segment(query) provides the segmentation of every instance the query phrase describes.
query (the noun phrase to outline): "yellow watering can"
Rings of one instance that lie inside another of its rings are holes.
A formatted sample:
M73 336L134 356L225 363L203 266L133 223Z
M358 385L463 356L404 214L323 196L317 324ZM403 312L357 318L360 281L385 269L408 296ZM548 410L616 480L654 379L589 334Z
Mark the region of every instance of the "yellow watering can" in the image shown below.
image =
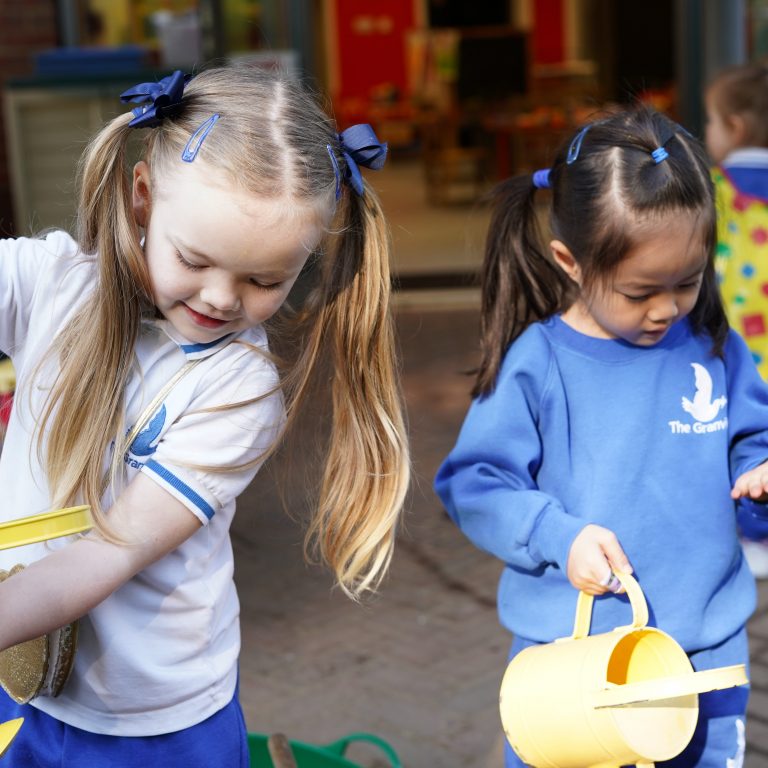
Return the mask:
M92 527L89 506L78 506L53 511L33 516L13 520L0 525L0 550L39 542L86 531ZM16 736L23 722L23 717L0 723L0 758L4 754Z
M639 768L653 768L654 762L672 759L683 751L692 738L698 718L698 694L748 684L744 664L695 672L684 650L670 635L648 625L648 606L639 584L628 574L616 573L629 597L633 615L633 623L599 635L589 636L593 597L583 592L579 592L573 635L548 644L526 647L510 661L502 682L500 696L501 719L508 741L522 761L536 768L619 768L633 763Z

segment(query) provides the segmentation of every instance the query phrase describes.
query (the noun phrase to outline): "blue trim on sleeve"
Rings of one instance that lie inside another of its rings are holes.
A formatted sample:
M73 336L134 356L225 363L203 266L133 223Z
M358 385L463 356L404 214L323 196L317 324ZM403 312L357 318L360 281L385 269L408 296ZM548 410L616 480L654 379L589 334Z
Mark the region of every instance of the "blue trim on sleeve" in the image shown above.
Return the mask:
M200 496L187 485L156 461L152 459L146 462L145 467L153 471L167 483L182 494L199 508L209 520L214 516L215 510Z

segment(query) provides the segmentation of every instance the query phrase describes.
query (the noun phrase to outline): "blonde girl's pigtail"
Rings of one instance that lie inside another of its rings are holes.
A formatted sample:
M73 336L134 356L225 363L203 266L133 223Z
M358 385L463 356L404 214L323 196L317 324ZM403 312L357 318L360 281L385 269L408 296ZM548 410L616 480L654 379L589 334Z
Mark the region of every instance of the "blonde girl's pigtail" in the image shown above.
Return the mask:
M391 560L399 515L408 488L410 468L395 348L395 336L390 311L389 235L378 200L368 185L363 196L350 191L340 199L340 229L334 248L324 255L316 308L296 370L304 372L295 392L297 403L307 391L310 369L327 353L331 359L332 419L318 506L307 532L307 544L331 567L341 588L353 598L377 587Z
M139 241L139 232L132 210L130 178L128 174L126 153L130 134L130 114L117 117L99 133L84 153L79 169L80 199L79 237L82 251L99 259L99 285L91 301L86 302L58 337L52 353L58 357L60 371L42 414L37 444L38 452L44 455L54 506L65 506L81 499L91 506L97 527L106 532L100 503L105 487L103 457L109 453L110 444L124 433L122 400L133 357L133 348L138 332L142 308L150 299L150 289ZM113 456L113 465L122 460L120 456ZM47 447L43 446L43 435L47 437Z
M533 176L529 174L514 177L499 184L491 193L492 215L487 236L482 274L481 356L472 393L475 397L486 395L493 391L500 366L506 349L531 323L545 318L562 308L570 285L566 276L543 251L534 202L536 189L549 186L550 171L538 171Z

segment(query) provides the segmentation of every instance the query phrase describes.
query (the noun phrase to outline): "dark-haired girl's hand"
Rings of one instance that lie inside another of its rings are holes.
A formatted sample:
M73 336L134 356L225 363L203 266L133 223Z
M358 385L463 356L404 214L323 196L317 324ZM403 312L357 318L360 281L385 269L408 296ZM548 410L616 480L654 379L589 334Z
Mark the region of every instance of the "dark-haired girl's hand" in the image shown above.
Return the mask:
M736 479L731 494L732 499L747 498L762 503L768 502L768 461L744 473Z
M631 574L633 569L616 536L611 530L594 524L588 524L574 539L569 553L566 572L569 580L575 588L592 595L600 595L610 591L620 592L624 590L616 580L610 580L614 570Z

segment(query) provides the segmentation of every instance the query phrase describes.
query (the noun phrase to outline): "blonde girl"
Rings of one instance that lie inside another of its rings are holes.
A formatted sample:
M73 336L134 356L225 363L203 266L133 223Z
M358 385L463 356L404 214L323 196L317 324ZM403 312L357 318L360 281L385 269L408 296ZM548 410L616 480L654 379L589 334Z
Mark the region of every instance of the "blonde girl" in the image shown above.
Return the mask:
M0 583L0 649L81 621L71 677L56 696L39 694L24 705L0 694L0 721L22 714L26 721L5 759L7 765L248 766L245 727L237 698L238 614L229 531L237 497L296 418L322 370L333 405L315 514L309 524L308 543L332 569L340 586L354 598L377 587L388 566L409 472L389 305L388 240L382 211L358 166L380 167L386 151L366 125L340 133L308 92L290 78L245 66L229 66L202 71L191 79L178 72L158 83L142 84L122 95L136 107L109 123L90 144L82 160L78 240L61 233L0 243L0 346L14 360L20 384L0 467L4 520L78 502L91 505L96 529L79 539L3 552L0 567L27 566ZM291 307L287 297L297 278L311 266L316 283L300 307ZM129 165L129 141L139 133L144 140L138 163ZM279 342L280 356L269 350L269 337Z

